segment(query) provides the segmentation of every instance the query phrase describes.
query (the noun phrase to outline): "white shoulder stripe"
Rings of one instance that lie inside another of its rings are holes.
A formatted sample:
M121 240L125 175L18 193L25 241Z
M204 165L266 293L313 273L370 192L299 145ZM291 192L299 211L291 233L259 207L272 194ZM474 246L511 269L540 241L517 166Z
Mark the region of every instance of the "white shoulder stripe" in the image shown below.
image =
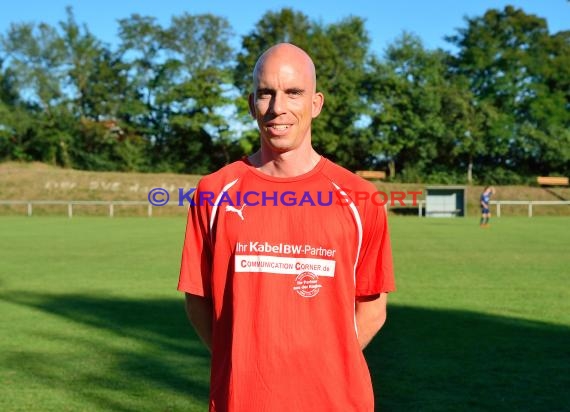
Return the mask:
M358 243L356 255L354 264L353 269L353 281L356 289L356 270L359 258L361 247L362 246L363 232L362 220L354 203L351 199L348 205L354 216L358 232ZM334 182L331 182L334 186L340 193L345 199L350 199L346 193ZM354 322L355 330L358 336L358 331L356 321L356 315L354 312Z
M219 202L223 193L230 189L239 179L239 178L223 186L222 191L221 191L216 198L212 211L209 224L210 232L210 236L212 236L212 230L215 219L217 214Z

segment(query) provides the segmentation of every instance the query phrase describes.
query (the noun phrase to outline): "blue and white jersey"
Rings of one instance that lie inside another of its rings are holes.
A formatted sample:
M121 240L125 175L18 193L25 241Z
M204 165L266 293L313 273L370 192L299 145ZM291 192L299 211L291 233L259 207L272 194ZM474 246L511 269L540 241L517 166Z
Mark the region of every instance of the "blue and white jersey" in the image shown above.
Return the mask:
M480 198L481 204L481 208L486 209L490 208L489 207L489 203L491 196L491 192L485 192L481 194ZM483 203L486 205L485 207L483 204Z

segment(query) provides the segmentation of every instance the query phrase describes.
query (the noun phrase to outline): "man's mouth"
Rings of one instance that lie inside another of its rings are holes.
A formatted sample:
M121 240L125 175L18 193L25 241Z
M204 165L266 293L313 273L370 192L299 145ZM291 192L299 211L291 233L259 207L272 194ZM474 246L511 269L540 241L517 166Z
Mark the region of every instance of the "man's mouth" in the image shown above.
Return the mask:
M265 127L268 129L272 129L278 131L282 131L286 130L291 126L287 124L272 124Z

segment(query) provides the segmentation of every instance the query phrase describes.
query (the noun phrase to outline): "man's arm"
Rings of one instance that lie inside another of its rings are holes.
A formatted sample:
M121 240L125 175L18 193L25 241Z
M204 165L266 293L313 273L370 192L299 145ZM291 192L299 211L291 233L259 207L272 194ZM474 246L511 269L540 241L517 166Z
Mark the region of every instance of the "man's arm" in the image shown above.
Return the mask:
M185 293L186 311L190 323L192 324L198 335L211 353L212 347L212 328L213 308L211 299L204 297Z
M379 295L369 296L356 298L355 307L356 324L358 333L358 340L362 350L366 347L381 328L386 320L387 293L382 293Z

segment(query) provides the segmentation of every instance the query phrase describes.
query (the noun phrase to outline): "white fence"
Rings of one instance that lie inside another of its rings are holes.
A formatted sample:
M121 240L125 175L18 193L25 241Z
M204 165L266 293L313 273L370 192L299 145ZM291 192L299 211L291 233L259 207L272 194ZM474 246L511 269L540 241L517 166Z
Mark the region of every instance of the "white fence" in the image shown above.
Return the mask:
M73 217L73 207L81 205L104 205L108 206L108 211L109 217L114 217L114 207L120 205L129 205L133 206L140 205L147 205L147 216L152 218L152 212L153 206L147 201L77 201L73 200L67 201L50 201L46 200L26 201L12 201L0 200L0 205L27 205L27 216L33 216L33 205L67 205L67 214L69 218Z
M570 201L532 201L534 200L526 201L506 201L500 200L502 201L490 201L490 205L496 205L496 217L501 217L501 205L526 205L528 209L528 217L533 217L533 206L538 205L546 206L559 205L570 205Z
M0 200L0 205L26 205L27 216L33 216L33 205L67 205L67 214L69 218L73 217L74 206L89 205L100 205L108 207L108 217L114 217L115 206L147 206L147 216L152 218L153 212L153 205L146 201L80 201L74 200L62 201L40 200L29 201L19 200ZM490 201L490 205L496 205L496 217L501 217L501 205L526 205L528 209L528 217L533 217L533 206L570 205L570 201L521 201L501 200L499 201ZM417 200L418 206L418 216L421 217L425 206L425 200ZM167 205L173 205L176 203L170 203Z
M529 200L519 201L509 200L493 201L488 202L492 205L496 205L496 217L501 217L501 205L526 205L528 209L528 217L533 217L533 206L538 206L536 205L545 206L566 205L570 206L570 201L537 201ZM418 216L422 217L422 210L425 204L425 200L418 200Z

